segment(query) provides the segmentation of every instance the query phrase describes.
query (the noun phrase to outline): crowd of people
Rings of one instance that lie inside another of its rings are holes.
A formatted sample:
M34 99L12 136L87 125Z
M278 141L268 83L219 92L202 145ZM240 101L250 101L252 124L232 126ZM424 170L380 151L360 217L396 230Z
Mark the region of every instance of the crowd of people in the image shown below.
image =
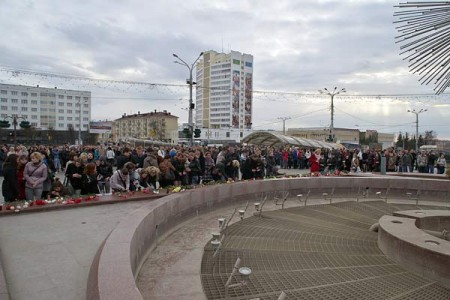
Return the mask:
M332 172L336 171L357 172L380 172L381 168L381 158L383 155L386 159L386 172L411 172L416 171L420 173L440 174L444 174L447 167L447 163L444 153L437 154L433 151L420 151L417 155L414 150L395 150L391 148L382 151L370 149L364 151L357 149L351 151L347 150L342 150L316 149L313 153L309 150L300 150L294 147L287 147L276 152L276 160L282 168L288 169L293 168L303 168L310 167L312 172Z
M386 157L386 171L391 172L411 172L415 170L422 173L434 173L436 168L438 174L443 174L447 166L444 155L423 151L417 154L413 151L388 149L384 151L369 150L321 149L312 150L289 146L279 147L232 146L218 147L197 146L187 147L180 145L155 147L151 146L145 149L141 146L133 147L118 144L110 146L100 144L81 148L66 145L58 146L49 146L39 145L28 147L22 145L8 148L5 144L0 150L0 173L4 176L2 190L5 201L42 199L67 196L132 191L146 189L158 193L158 189L170 186L193 185L215 181L230 181L260 179L279 175L282 169L309 169L312 174L339 172L380 172L381 156Z

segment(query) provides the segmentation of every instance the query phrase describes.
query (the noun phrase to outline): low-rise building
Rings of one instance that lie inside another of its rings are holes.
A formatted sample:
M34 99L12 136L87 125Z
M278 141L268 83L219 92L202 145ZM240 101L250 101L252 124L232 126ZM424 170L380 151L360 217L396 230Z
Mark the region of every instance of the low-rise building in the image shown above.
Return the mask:
M114 120L112 130L113 140L116 142L123 141L129 138L160 141L170 143L178 143L178 118L165 110L161 112L154 111L154 112L131 114L132 115L123 114L121 118Z

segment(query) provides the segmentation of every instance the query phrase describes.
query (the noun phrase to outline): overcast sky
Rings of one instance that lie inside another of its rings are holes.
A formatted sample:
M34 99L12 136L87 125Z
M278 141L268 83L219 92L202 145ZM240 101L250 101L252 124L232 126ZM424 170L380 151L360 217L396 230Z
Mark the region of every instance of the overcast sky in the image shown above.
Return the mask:
M421 85L418 76L408 73L408 64L399 53L399 45L395 43L394 7L399 1L381 0L323 0L233 1L193 0L189 1L159 0L106 1L96 0L60 1L0 0L0 68L5 67L110 80L183 85L188 75L187 68L173 63L173 52L188 62L194 61L200 52L210 50L229 52L229 49L254 55L254 100L253 121L254 129L282 129L282 123L277 117L292 117L286 123L286 128L309 127L328 127L330 123L330 97L306 96L304 94L317 94L318 89L346 88L348 92L335 98L335 127L347 127L396 133L400 131L415 134L415 115L408 113L408 109L429 109L420 115L419 132L434 130L438 137L450 139L450 95L433 97L433 85ZM94 119L117 119L123 114L165 109L180 117L179 122L187 122L188 87L110 83L97 81L71 80L52 77L20 74L13 76L9 72L0 71L0 82L92 91L93 104L92 115ZM354 95L392 95L419 94L429 96L390 97L360 96Z

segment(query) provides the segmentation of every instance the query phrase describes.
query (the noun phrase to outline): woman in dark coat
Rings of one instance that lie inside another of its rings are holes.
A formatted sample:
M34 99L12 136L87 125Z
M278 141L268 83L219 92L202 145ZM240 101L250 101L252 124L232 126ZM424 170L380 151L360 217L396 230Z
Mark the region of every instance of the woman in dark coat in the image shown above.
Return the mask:
M88 163L87 163L85 167L83 172L81 182L82 180L81 194L85 195L94 194L99 194L98 181L96 169L96 164L92 162Z
M66 175L71 185L74 190L75 195L79 196L81 194L82 184L82 180L81 180L84 169L79 158L74 158L72 163L69 163L67 166Z
M10 154L6 159L3 165L3 173L4 179L2 185L2 192L5 202L11 202L16 200L19 194L18 182L17 178L18 162L17 164L18 156L15 154Z

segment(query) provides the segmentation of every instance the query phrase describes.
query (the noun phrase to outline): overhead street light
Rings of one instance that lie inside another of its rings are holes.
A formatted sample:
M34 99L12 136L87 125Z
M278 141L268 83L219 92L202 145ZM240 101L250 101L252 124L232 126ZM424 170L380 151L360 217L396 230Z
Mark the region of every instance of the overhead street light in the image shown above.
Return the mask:
M427 109L421 109L417 111L415 109L411 110L408 110L406 111L412 113L416 115L416 134L415 149L416 154L418 150L418 133L419 121L418 116L419 114L427 111Z
M329 141L335 141L334 130L334 96L338 95L339 94L344 93L346 92L345 88L343 88L339 90L338 89L337 87L334 87L334 89L331 93L327 88L322 89L324 90L319 90L319 93L329 95L331 98L331 121L330 126Z
M28 128L30 127L29 122L25 121L28 119L24 116L10 115L6 115L3 120L1 125L0 128L6 128L10 127L10 125L8 121L5 120L10 119L11 119L13 123L12 122L13 128L13 142L16 147L17 144L17 125L19 125L18 120L21 119L24 121L20 124L20 127L24 128ZM25 124L25 126L21 125L24 124Z
M187 67L189 71L189 79L187 79L187 83L189 86L189 106L188 125L190 133L189 144L192 147L194 143L193 140L193 112L194 106L192 97L193 91L193 85L196 84L193 80L193 70L196 63L200 58L203 54L203 52L201 52L195 61L190 65L187 63L176 54L172 54L177 60L173 62Z

